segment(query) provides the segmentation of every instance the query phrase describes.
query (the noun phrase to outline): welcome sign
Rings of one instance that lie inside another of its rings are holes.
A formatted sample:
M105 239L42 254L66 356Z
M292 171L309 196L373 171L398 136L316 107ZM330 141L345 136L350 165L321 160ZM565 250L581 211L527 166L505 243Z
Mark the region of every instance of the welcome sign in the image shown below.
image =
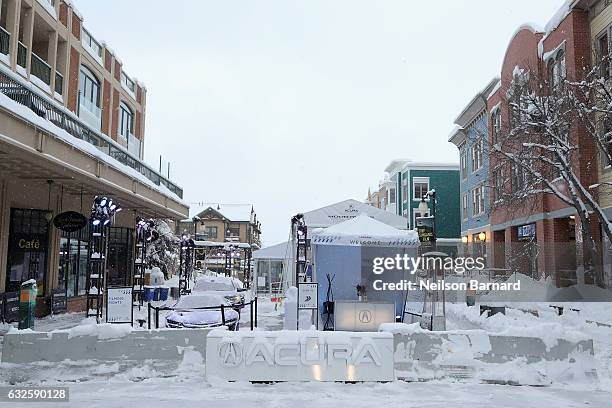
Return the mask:
M208 334L206 352L207 376L219 377L231 381L394 381L393 352L393 336L389 333L369 332L365 333L306 331L288 331L234 332L222 330L213 330Z

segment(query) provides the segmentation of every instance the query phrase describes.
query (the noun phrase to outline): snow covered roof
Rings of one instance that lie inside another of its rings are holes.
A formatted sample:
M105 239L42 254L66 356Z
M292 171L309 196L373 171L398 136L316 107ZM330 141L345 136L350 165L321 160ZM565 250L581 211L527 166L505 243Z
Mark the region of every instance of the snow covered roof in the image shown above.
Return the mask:
M324 245L378 246L388 246L415 247L420 245L418 235L416 231L408 230L401 230L388 225L373 218L364 213L360 213L358 216L330 227L314 235L312 239L313 244Z
M353 218L362 213L374 219L392 227L400 229L407 229L407 219L395 214L358 201L354 199L349 199L304 213L304 219L308 228L327 228Z
M479 113L486 109L486 101L492 90L496 87L500 80L500 77L495 77L489 81L486 86L475 95L456 118L454 123L462 127L466 128Z
M217 212L230 221L235 222L248 222L252 221L252 214L253 208L252 204L228 204L206 203L198 202L200 203L190 203L189 219L184 221L191 221L194 216L198 216L206 210L211 209Z
M255 259L285 259L291 257L292 253L290 245L290 242L283 242L278 244L266 247L259 250L253 252L252 257Z

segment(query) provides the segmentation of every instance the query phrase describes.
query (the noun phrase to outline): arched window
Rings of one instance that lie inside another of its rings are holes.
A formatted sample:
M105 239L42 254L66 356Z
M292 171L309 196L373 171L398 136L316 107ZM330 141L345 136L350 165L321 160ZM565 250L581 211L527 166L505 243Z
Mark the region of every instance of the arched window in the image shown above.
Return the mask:
M79 83L80 99L81 105L94 113L98 112L100 105L100 82L90 69L83 65L81 65L80 70L80 85Z
M119 133L123 138L127 138L134 133L134 114L132 110L128 105L121 101L120 106L120 114L119 129Z

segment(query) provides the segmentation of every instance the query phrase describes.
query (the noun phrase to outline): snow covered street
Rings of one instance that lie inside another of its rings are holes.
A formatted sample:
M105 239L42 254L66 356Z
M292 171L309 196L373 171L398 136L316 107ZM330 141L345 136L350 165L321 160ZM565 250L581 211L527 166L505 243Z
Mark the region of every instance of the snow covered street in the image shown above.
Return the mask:
M317 383L284 383L265 385L255 385L247 383L207 382L200 375L192 378L155 378L134 382L122 378L70 384L70 406L79 407L103 408L134 406L143 406L154 408L179 404L183 408L198 407L246 408L251 407L338 407L342 406L361 407L381 406L386 408L431 407L447 406L458 407L538 407L608 407L612 396L611 390L575 390L565 387L518 387L482 384L435 382L425 383L351 384ZM35 407L47 405L27 403L21 406Z

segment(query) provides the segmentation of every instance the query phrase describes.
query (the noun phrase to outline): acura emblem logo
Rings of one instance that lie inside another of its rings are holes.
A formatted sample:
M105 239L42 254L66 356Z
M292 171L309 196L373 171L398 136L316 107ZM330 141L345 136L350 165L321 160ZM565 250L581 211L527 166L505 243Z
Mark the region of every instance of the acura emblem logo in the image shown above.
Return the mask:
M363 310L359 312L359 321L362 323L370 323L372 320L372 312L369 310Z
M227 341L219 344L219 357L223 366L230 367L235 367L239 365L242 361L243 355L243 348L241 343L233 341Z

